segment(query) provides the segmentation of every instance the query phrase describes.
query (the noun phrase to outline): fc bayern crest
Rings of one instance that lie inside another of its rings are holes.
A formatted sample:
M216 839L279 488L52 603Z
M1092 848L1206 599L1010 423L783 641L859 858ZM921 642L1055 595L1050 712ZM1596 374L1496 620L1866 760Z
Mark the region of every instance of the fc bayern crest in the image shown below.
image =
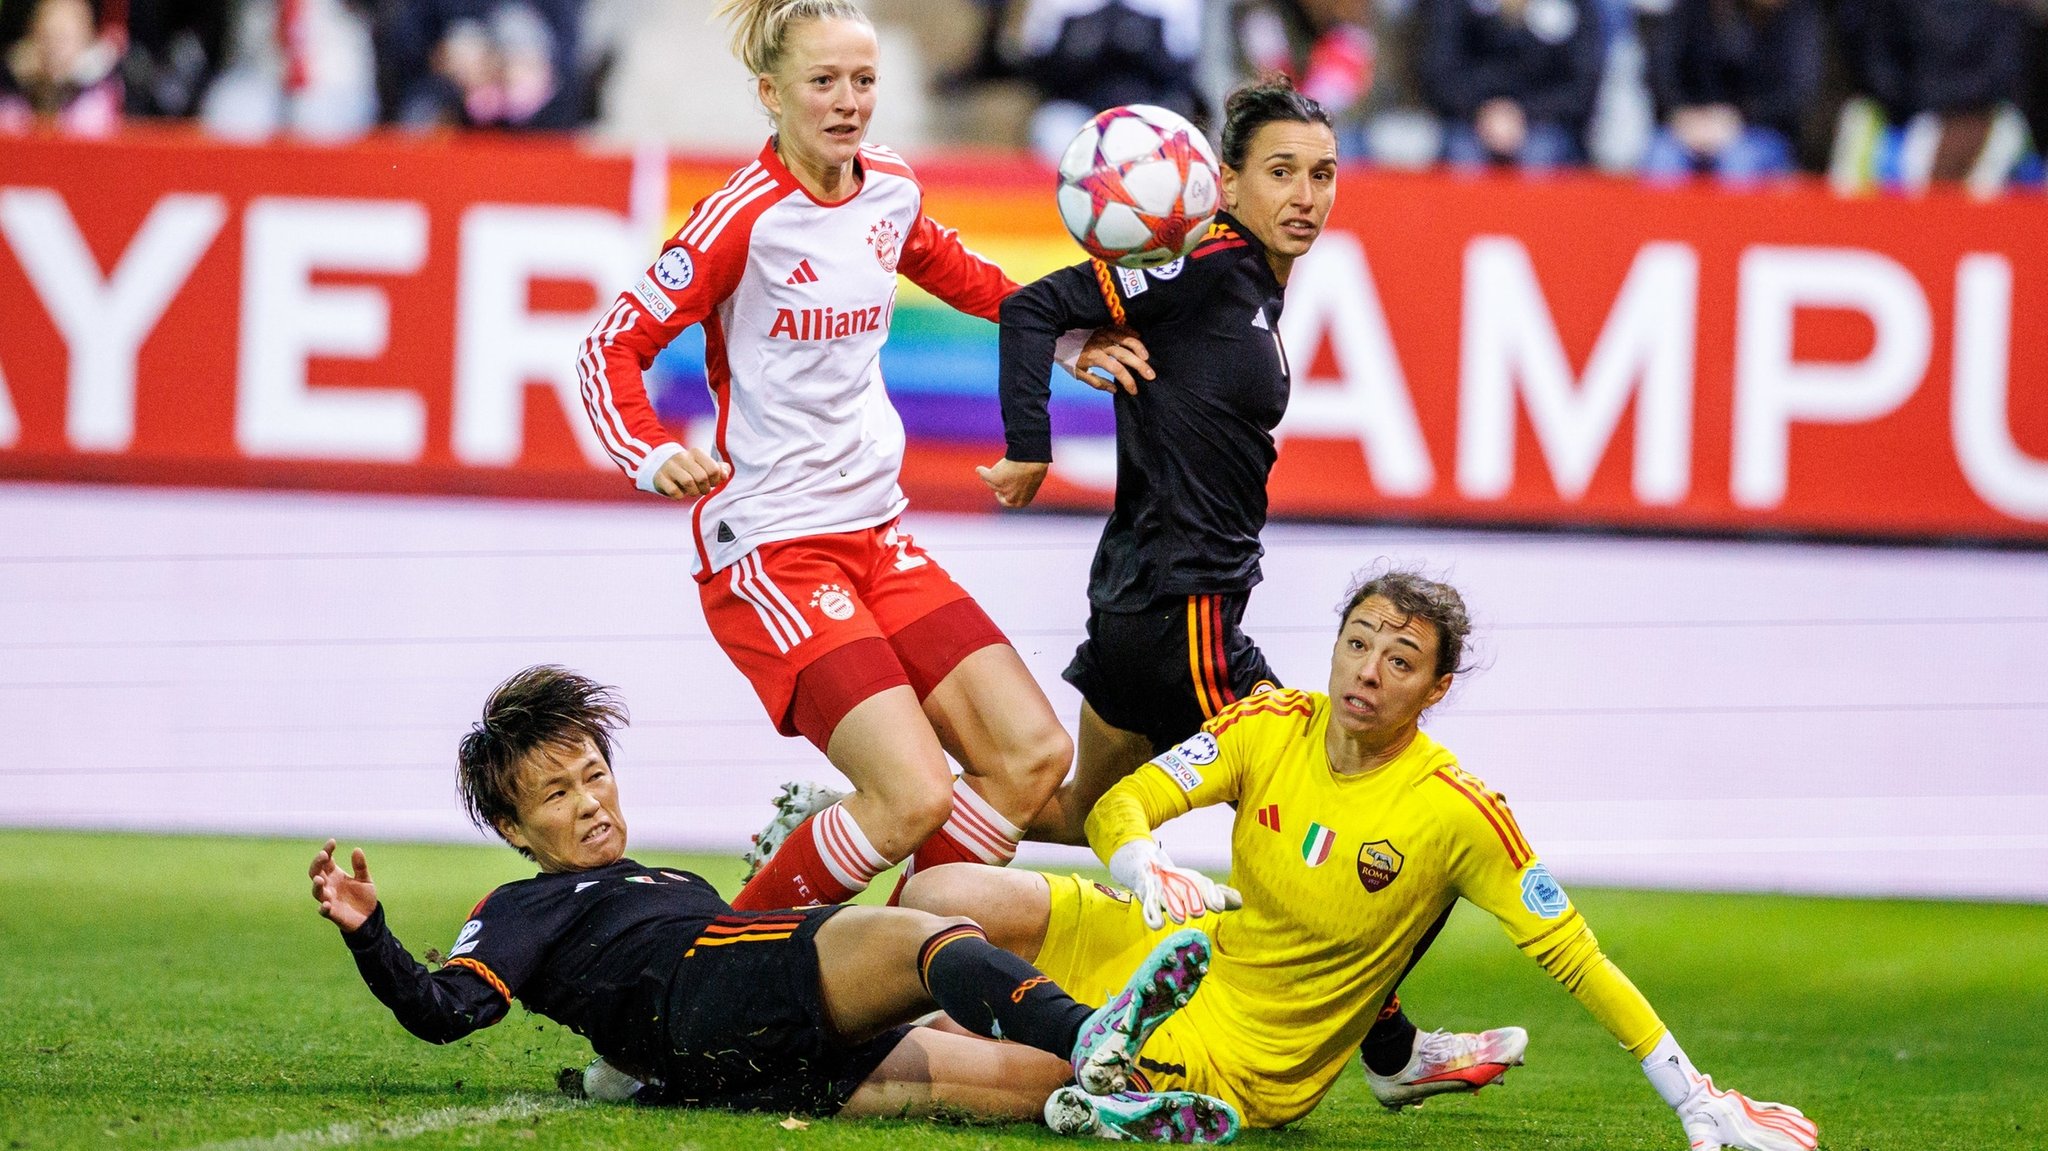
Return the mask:
M1383 839L1362 845L1357 858L1357 870L1360 881L1369 893L1377 893L1391 884L1398 875L1406 858L1387 840Z
M884 271L892 275L896 273L900 256L901 237L893 222L885 218L880 221L870 230L868 241L877 259Z
M811 604L832 620L843 621L851 617L855 610L854 602L848 593L837 584L824 584L811 597Z

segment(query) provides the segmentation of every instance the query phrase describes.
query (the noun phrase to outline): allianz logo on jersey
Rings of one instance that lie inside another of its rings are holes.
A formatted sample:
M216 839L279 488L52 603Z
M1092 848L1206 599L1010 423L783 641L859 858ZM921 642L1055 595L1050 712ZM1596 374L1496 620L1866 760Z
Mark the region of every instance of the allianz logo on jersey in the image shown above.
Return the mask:
M787 339L797 341L818 341L839 339L884 329L887 322L888 305L876 305L871 307L840 310L829 307L795 309L779 308L768 333L770 339Z

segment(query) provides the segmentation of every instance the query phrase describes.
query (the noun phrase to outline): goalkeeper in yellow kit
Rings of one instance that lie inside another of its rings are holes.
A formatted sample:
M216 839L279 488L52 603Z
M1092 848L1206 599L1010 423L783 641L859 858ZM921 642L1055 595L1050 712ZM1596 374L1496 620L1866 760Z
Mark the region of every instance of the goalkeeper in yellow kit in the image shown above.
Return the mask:
M1103 996L1172 924L1194 919L1213 935L1211 970L1196 997L1149 1039L1136 1063L1154 1089L1185 1088L1229 1099L1254 1127L1286 1124L1310 1112L1327 1092L1396 986L1462 896L1497 917L1514 943L1568 989L1642 1065L1654 1088L1677 1113L1694 1148L1811 1151L1817 1128L1795 1109L1718 1089L1692 1065L1645 998L1602 952L1589 926L1525 840L1505 802L1418 727L1419 717L1449 690L1470 628L1456 590L1410 572L1389 570L1352 589L1332 657L1329 694L1283 689L1242 699L1110 790L1087 819L1088 840L1126 891L1070 877L958 864L919 873L904 891L905 905L977 918L993 941L1020 954L1078 997ZM1151 837L1152 829L1193 807L1234 803L1232 890L1172 864Z

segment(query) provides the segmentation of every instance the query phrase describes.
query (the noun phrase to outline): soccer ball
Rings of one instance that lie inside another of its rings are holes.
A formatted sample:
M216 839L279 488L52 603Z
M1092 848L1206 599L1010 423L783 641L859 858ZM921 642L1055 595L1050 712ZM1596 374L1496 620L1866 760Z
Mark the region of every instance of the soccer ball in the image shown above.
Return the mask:
M1057 205L1064 224L1077 242L1095 258L1132 268L1154 268L1184 256L1201 241L1218 207L1218 166L1207 140L1182 116L1157 106L1135 104L1105 110L1084 126L1064 152L1058 167Z

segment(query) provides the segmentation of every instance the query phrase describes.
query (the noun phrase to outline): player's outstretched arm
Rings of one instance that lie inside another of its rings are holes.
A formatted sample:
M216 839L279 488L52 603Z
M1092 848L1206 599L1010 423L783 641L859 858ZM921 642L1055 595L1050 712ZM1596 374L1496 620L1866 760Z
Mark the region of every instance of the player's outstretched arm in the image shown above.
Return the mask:
M1642 1063L1644 1072L1661 1097L1675 1109L1693 1151L1811 1151L1817 1146L1817 1125L1792 1106L1750 1099L1739 1092L1717 1088L1709 1076L1699 1073L1668 1031Z
M354 848L347 872L335 863L336 840L331 839L315 854L308 873L321 914L337 925L368 987L410 1033L433 1043L447 1043L504 1017L508 995L472 970L451 966L433 974L416 962L386 926L363 850Z
M337 841L330 838L315 856L309 869L313 897L319 905L321 915L333 922L345 933L353 933L360 929L377 907L378 899L363 849L353 849L351 860L352 873L341 870L333 860Z
M1158 756L1109 788L1088 815L1085 827L1089 845L1106 864L1116 882L1133 892L1150 927L1243 906L1240 893L1199 873L1175 865L1151 834L1153 829L1197 807L1236 800L1240 793L1239 761L1234 740L1221 740L1205 730Z
M1794 1108L1752 1100L1735 1092L1720 1091L1691 1065L1645 996L1603 952L1589 924L1527 842L1504 799L1461 769L1450 767L1437 772L1439 812L1465 850L1456 854L1451 876L1458 894L1494 915L1518 948L1552 975L1626 1049L1638 1058L1654 1089L1679 1116L1694 1151L1814 1151L1817 1127Z

